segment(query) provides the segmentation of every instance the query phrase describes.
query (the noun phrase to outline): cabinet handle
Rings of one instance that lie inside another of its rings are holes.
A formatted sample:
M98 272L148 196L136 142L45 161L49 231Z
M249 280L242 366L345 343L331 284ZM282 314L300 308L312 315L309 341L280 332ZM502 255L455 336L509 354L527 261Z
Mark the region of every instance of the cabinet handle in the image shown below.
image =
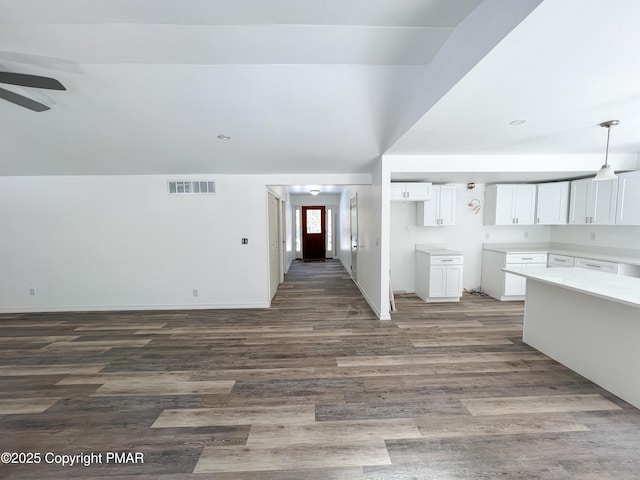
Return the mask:
M585 265L589 267L596 268L602 268L602 266L600 265L590 264L586 263Z
M540 220L538 216L536 219L536 223L540 223Z
M555 258L553 258L553 261L562 262L567 262L567 260Z
M533 257L523 257L520 259L525 260L533 260Z
M520 223L519 222L519 218L516 218L516 224Z
M590 217L590 223L593 223L593 217Z
M452 259L443 259L440 261L445 262L451 262L454 260Z

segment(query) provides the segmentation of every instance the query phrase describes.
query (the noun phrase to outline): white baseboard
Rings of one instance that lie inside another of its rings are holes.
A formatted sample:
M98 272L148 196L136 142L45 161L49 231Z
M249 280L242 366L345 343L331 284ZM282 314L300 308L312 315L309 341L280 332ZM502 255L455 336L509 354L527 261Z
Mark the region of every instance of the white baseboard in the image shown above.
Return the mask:
M367 294L362 288L360 284L354 279L351 273L351 269L346 266L341 257L340 259L341 263L345 269L349 274L354 283L358 288L360 292L367 302L372 310L379 320L387 321L391 319L390 313L382 314L372 301Z
M265 303L246 303L244 304L196 304L148 305L78 305L34 306L6 307L0 307L0 313L35 313L58 312L121 311L143 311L166 310L191 310L224 309L264 309L269 308L269 304Z

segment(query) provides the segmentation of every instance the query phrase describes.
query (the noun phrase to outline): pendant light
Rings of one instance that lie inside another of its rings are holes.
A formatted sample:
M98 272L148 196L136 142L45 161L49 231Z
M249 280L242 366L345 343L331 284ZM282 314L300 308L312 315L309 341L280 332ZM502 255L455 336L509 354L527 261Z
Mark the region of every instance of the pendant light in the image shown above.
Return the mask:
M593 180L597 181L610 180L617 178L613 168L608 164L608 153L609 147L610 131L611 127L619 124L619 120L610 120L600 124L601 127L607 128L607 141L605 157L605 163L597 173Z

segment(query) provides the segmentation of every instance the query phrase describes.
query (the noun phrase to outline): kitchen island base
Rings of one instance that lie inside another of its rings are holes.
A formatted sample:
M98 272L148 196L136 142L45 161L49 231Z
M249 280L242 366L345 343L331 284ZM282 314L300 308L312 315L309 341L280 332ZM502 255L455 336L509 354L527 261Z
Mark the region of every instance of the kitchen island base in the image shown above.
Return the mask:
M640 309L634 306L546 283L527 276L523 341L533 347L640 409L640 376L637 371L640 364Z

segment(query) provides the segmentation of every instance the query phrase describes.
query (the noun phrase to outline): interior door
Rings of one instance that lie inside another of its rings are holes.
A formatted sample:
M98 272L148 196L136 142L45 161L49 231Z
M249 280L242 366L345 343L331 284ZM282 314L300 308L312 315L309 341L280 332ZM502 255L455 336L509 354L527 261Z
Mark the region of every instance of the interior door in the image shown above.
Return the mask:
M326 248L325 223L325 206L302 206L302 237L303 260L312 260L325 259Z
M270 298L273 299L280 283L280 253L279 230L279 210L278 199L270 193L268 195L268 212L269 234L269 261L270 283Z
M350 203L350 216L351 256L351 274L354 281L357 281L357 260L358 238L358 217L357 198L357 194L351 198Z

